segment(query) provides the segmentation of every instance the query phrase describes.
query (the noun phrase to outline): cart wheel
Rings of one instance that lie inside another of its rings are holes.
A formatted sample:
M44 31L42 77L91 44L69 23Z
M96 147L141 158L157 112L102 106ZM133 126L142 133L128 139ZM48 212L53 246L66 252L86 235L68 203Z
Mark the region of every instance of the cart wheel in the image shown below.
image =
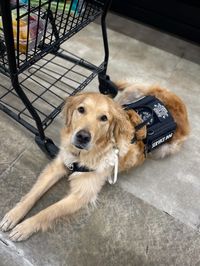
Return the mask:
M58 153L59 149L53 142L52 140L48 138L42 139L41 139L39 135L36 135L35 138L35 140L38 145L43 152L51 159L55 158Z
M117 95L118 91L118 89L116 85L111 81L109 76L107 75L105 75L99 74L98 79L99 77L99 91L103 94L111 96L113 98Z

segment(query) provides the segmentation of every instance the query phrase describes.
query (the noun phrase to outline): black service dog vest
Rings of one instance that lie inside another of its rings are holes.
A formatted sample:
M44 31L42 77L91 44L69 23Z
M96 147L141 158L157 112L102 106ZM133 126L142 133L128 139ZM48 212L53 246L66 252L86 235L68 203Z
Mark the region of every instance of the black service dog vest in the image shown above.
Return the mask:
M141 124L136 126L136 130L140 129L146 125L147 127L147 136L143 141L145 145L145 153L148 153L158 147L172 138L174 133L176 129L176 124L171 114L167 109L163 103L157 98L153 96L146 96L132 103L123 105L123 107L126 111L132 109L138 113L142 120Z

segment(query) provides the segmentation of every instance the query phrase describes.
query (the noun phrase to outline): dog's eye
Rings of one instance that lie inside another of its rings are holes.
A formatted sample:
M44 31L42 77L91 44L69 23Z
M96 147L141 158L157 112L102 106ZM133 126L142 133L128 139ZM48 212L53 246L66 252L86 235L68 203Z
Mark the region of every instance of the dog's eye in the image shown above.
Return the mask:
M100 120L104 122L108 120L107 116L106 115L102 115L100 118Z
M83 113L81 114L85 113L85 111L84 107L80 106L81 107L77 107L79 108L77 109L79 113Z

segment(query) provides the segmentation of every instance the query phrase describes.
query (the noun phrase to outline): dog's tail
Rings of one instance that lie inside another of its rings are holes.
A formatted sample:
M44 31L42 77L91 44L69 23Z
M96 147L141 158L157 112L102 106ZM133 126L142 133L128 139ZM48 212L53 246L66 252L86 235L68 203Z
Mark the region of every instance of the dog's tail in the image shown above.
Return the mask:
M114 83L117 87L119 91L122 91L130 85L130 83L128 81L124 80L120 80L118 81L114 81Z

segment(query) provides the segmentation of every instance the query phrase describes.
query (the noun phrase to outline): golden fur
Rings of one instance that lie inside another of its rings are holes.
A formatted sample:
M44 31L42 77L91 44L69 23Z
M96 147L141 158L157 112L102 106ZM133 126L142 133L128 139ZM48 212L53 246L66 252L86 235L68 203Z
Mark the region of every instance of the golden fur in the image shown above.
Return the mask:
M140 123L141 119L136 112L132 111L125 112L121 107L121 104L130 102L144 95L154 95L162 101L171 112L177 124L177 128L172 140L152 152L151 156L161 158L165 156L176 152L189 134L189 125L186 108L181 99L171 92L158 86L147 87L135 84L135 85L124 82L119 82L118 86L120 90L119 95L116 102L108 97L98 93L85 93L74 96L68 98L64 109L65 119L65 125L61 132L61 140L60 151L57 157L46 167L29 193L10 211L5 215L0 225L1 230L6 231L13 229L10 234L11 240L17 241L25 240L34 233L40 230L45 230L57 219L63 216L73 213L89 203L95 201L99 192L109 176L112 175L114 164L115 148L119 148L119 171L123 171L137 166L143 163L145 159L144 152L144 145L142 140L146 135L146 127L142 128L136 133L134 129L136 125ZM65 175L69 175L70 187L70 191L69 195L35 215L19 223L44 193ZM74 144L74 140L78 131L86 128L91 135L91 139L86 149L79 149ZM69 174L71 173L66 166L77 160L81 165L87 166L95 171ZM137 143L131 144L130 142L134 135L137 139ZM78 110L79 106L84 107L85 112L81 114ZM107 117L107 122L100 119L103 115Z

